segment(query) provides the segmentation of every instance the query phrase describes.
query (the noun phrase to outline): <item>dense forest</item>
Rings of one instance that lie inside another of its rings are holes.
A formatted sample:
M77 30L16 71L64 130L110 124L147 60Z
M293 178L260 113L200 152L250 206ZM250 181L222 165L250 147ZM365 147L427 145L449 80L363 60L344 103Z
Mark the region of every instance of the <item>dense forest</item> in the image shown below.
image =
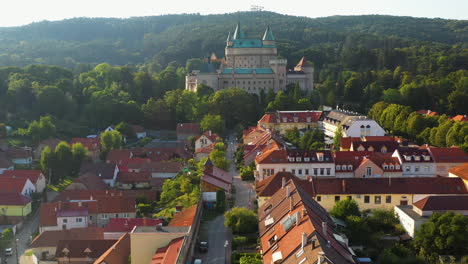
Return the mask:
M140 123L152 128L173 128L176 122L200 121L219 130L254 124L265 111L310 109L325 105L342 107L366 113L378 102L408 106L410 110L430 109L446 115L468 114L468 21L384 16L338 16L315 19L289 16L268 12L241 12L229 14L203 16L198 14L132 18L128 19L79 18L53 22L40 22L20 27L0 28L0 71L0 121L16 127L26 127L41 116L50 116L61 134L69 136L94 132L108 125L121 122ZM304 55L314 63L316 90L308 94L301 94L296 87L289 87L288 91L275 94L271 91L259 96L250 95L238 89L214 92L208 87L202 87L198 93L183 91L185 75L202 64L200 59L214 51L219 57L223 55L225 37L239 20L249 35L260 37L268 23L278 40L279 55L287 59L290 68ZM213 120L224 121L215 125Z

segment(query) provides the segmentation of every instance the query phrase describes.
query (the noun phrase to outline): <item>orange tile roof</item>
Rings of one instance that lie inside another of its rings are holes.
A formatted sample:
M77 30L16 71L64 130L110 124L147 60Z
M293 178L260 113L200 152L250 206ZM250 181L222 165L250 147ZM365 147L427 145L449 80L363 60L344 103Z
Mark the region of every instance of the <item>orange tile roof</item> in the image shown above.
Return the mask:
M361 141L361 138L359 137L342 137L340 143L342 149L350 149L353 141Z
M198 207L197 205L194 205L190 207L185 209L180 212L175 214L171 221L170 220L169 226L192 226L195 219Z
M158 248L155 253L155 254L152 258L150 264L172 264L176 263L181 249L183 245L185 238L186 237L182 237L171 240L171 242L166 247Z
M67 230L63 230L45 231L39 234L32 242L30 246L31 248L50 247L56 247L60 240L81 240L94 239L92 240L100 239L104 239L103 233L104 229L101 227L89 227L85 228L75 228Z
M142 195L146 196L149 200L156 200L157 192L150 190L66 190L61 192L55 197L54 201L60 201L64 202L72 200L92 200L107 199L111 199L119 196L121 197L132 198L134 199L139 196Z
M451 173L455 175L464 180L467 180L468 182L468 162L453 168L449 170L449 173Z
M151 173L149 172L122 172L122 171L118 173L117 181L121 183L138 183L147 182L149 183L151 179Z
M279 111L272 113L266 113L258 122L259 124L264 123L274 124L281 123L296 123L295 118L297 119L297 123L313 123L318 122L322 114L322 111L299 111L295 112L291 111Z
M122 165L122 163L127 161L128 159L132 158L133 154L131 150L127 149L113 149L115 150L111 150L107 155L106 159L107 163L117 164Z
M466 122L468 121L468 117L465 115L456 115L456 116L452 118L452 120L457 121L462 121Z
M197 123L179 123L177 124L176 133L179 134L189 134L198 135L200 132L200 125Z
M429 196L425 198L414 203L413 206L417 207L423 211L441 211L450 210L454 211L459 210L468 210L468 196Z
M55 257L60 258L65 256L65 253L63 251L65 248L69 250L67 256L71 258L72 262L75 257L80 259L90 257L88 258L94 259L99 257L110 248L115 244L116 240L105 240L99 239L97 240L61 240L58 242ZM89 252L85 251L89 250Z
M100 138L96 137L97 138L72 138L71 142L70 140L70 145L72 146L77 143L80 143L86 148L90 151L96 151L100 149Z
M201 137L204 136L211 140L209 141L216 142L217 139L220 138L216 133L212 133L211 131L205 131L203 134L196 137L195 140L197 140Z
M131 234L127 233L123 235L111 246L111 247L98 258L96 259L94 263L98 263L99 264L103 263L122 264L128 264L128 259L130 255L130 235Z

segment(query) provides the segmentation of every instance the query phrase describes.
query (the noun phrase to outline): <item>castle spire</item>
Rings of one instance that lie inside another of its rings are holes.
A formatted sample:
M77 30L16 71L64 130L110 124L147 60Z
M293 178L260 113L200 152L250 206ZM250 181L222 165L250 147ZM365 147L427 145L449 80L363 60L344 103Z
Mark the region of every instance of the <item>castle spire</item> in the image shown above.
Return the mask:
M240 22L238 22L236 26L236 28L234 32L233 39L242 39L246 38L246 36L242 29L241 30Z
M228 42L232 41L232 35L230 30L226 41Z
M270 28L270 26L267 26L267 28L265 32L262 40L267 41L275 41L275 38Z

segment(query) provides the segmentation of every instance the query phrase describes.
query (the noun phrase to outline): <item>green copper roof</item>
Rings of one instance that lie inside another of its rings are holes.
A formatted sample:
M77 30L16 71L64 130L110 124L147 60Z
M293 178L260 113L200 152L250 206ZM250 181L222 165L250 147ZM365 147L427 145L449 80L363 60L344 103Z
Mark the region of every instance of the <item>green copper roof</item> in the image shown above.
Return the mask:
M270 26L268 26L264 34L263 39L263 40L268 41L275 41L275 38L270 28Z
M262 40L260 39L235 39L234 41L233 39L233 44L230 46L228 47L237 48L263 48L267 47L268 48L273 48L277 46L273 45L264 45Z
M232 74L234 70L235 75L236 74L251 74L255 71L256 74L272 74L274 73L272 69L270 68L235 68L237 69L229 68L225 68L222 73L223 74Z
M236 26L236 28L234 32L233 39L245 39L246 37L246 35L242 29L241 30L240 21Z

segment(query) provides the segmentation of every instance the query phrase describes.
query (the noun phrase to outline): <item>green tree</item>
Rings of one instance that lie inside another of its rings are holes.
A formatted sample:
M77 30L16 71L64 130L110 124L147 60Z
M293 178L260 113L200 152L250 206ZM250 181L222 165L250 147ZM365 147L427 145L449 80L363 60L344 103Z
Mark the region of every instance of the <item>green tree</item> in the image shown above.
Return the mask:
M5 124L1 123L0 124L0 139L2 139L6 137L7 135L7 129Z
M468 248L465 246L468 245L468 219L462 215L451 212L447 212L443 214L435 213L430 217L428 222L422 225L416 232L413 242L420 256L430 263L434 263L437 259L438 255L449 255L462 256L468 254Z
M121 135L125 135L130 138L135 138L136 136L136 135L131 125L125 122L120 122L120 123L116 125L115 129L120 132Z
M254 173L254 169L250 166L244 167L246 166L242 166L240 169L240 175L242 180L245 181L253 181L255 180Z
M356 201L352 199L344 199L346 200L341 200L336 203L330 212L330 214L334 216L343 220L347 218L345 217L352 216L358 216L358 218L361 214L359 208L359 207Z
M54 174L58 176L60 180L68 176L72 176L73 172L73 165L74 161L73 158L73 154L69 145L67 142L62 141L57 145L55 149L55 153L56 163L54 167Z
M43 150L41 154L41 158L40 162L42 171L48 176L56 172L54 171L53 170L56 163L55 153L51 150L49 146L46 146ZM49 179L55 183L56 183L56 181L55 177L51 177L51 179Z
M334 148L337 151L339 151L341 146L342 131L342 127L340 122L337 126L338 128L335 132L333 140Z
M402 244L397 244L393 246L393 247L385 249L383 253L379 256L378 261L379 264L424 264L425 262L419 258L415 257L413 252Z
M225 122L220 115L206 114L203 118L200 123L200 126L203 131L207 131L210 130L215 133L222 134L224 131L226 126Z
M369 112L369 117L375 120L379 121L384 111L389 105L388 103L382 101L373 105Z
M399 220L395 217L393 210L376 209L372 211L371 216L368 217L367 222L372 231L375 232L392 233L395 229L395 225L399 224Z
M81 143L74 143L71 149L73 162L71 174L74 176L78 176L80 168L82 164L85 160L89 159L89 153L88 149L84 147Z
M370 228L365 220L359 216L353 215L348 215L344 220L346 224L344 231L346 235L350 240L352 244L359 245L366 245L370 242L372 233L370 229Z
M242 234L255 232L258 228L258 218L255 212L246 208L242 207L235 207L229 211L224 214L225 218L225 226L230 228L236 234Z
M263 261L260 255L250 256L252 255L244 255L239 259L239 263L242 264L262 264L263 262Z
M219 142L215 143L214 148L211 152L209 156L215 166L224 170L228 170L230 164L226 157L226 148L224 143L222 142Z
M219 212L224 213L224 212L226 209L226 197L225 192L223 189L219 189L216 193L216 208L218 211Z
M100 137L101 141L102 151L104 155L104 157L106 156L108 152L114 149L120 149L122 145L122 137L119 131L115 130L113 131L106 131L102 133Z

